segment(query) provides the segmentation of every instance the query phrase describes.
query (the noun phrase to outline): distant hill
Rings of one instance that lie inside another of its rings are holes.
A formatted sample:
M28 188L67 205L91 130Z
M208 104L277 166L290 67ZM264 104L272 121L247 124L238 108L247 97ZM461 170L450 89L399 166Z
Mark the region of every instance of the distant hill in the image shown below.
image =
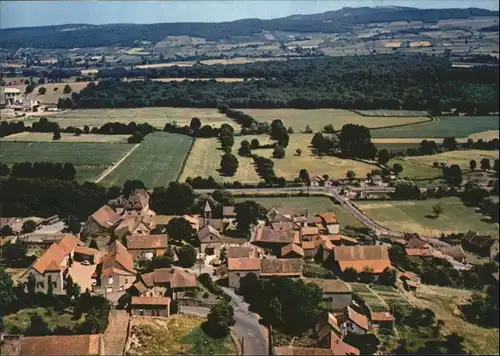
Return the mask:
M228 39L238 36L251 36L266 31L284 31L305 33L309 32L340 33L351 31L351 25L384 22L403 21L408 20L432 23L442 19L465 19L470 17L491 16L498 16L499 12L476 8L460 9L421 9L405 7L380 7L374 8L362 7L360 8L344 8L340 10L310 15L294 15L282 18L268 20L254 19L246 19L229 22L211 23L169 23L147 24L116 24L100 25L78 24L36 27L13 28L0 30L0 47L7 48L57 48L96 47L117 45L124 46L133 46L137 41L146 40L154 43L168 36L189 35L195 37L200 37L213 41L223 39Z

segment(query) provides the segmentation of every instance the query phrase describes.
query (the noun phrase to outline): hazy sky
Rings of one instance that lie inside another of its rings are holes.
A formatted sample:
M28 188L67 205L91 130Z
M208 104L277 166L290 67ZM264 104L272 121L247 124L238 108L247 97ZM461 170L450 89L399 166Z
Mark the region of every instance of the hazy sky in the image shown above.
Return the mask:
M348 7L397 5L423 8L476 7L498 10L499 4L497 0L349 0L317 0L303 1L299 0L291 1L258 0L222 1L217 0L205 1L85 1L78 0L68 1L0 1L0 28L50 25L72 23L104 24L109 23L147 23L170 22L211 22L228 21L245 18L258 18L265 19L288 16L294 14L303 14L318 13Z

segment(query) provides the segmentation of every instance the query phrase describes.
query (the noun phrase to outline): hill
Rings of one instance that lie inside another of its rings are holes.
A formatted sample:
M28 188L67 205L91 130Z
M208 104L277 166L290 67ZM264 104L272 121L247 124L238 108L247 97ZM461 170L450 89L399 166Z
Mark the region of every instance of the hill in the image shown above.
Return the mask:
M177 36L186 35L203 38L212 41L259 34L263 31L281 31L305 33L315 32L332 33L341 33L350 31L352 25L382 22L405 21L409 20L430 23L445 19L463 19L471 17L490 16L498 16L498 11L493 11L475 8L461 9L421 9L405 7L383 7L373 8L364 7L360 8L344 8L340 10L310 15L296 15L271 20L247 19L228 22L210 23L193 22L189 23L125 24L91 25L85 24L14 28L0 30L0 48L58 48L97 47L117 45L124 46L133 46L140 41L158 42L167 36Z

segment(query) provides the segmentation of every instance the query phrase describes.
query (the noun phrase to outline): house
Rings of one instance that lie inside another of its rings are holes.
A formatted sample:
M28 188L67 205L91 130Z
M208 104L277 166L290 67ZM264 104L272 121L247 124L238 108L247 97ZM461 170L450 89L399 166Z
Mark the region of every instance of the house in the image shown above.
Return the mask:
M340 226L339 221L335 213L331 212L324 212L318 215L321 219L324 226L327 230L329 235L330 234L339 234L340 232Z
M197 286L196 276L190 271L179 268L166 268L156 269L152 272L140 275L129 291L132 296L168 296L174 299L176 299L178 293L184 292L196 288Z
M228 258L228 267L229 287L235 288L239 288L240 280L248 274L253 273L260 277L261 261L259 258Z
M360 350L353 346L343 341L338 335L331 331L330 336L330 350L332 351L333 355L360 355Z
M300 229L300 235L302 240L311 241L315 238L313 237L319 236L319 231L318 227L314 226L313 227L309 226L305 226Z
M342 245L347 246L351 246L358 245L359 241L355 238L347 236L341 234L337 234L335 235L323 235L327 238L336 246L340 246Z
M294 243L293 243L286 245L281 248L281 252L280 254L281 258L303 258L304 256L304 251L301 246L298 245Z
M318 346L324 348L329 348L333 355L359 355L360 351L356 348L348 344L342 340L348 332L341 329L341 322L339 318L343 317L343 313L337 313L334 315L331 313L327 313L321 317L315 327L315 330L318 336Z
M153 223L155 227L155 232L158 233L164 233L169 222L174 218L176 218L176 216L170 215L154 215L152 218Z
M74 236L67 235L53 244L39 257L32 264L21 276L20 280L26 290L29 276L33 276L35 281L35 292L48 293L49 284L52 284L52 290L54 294L65 294L64 284L70 265L70 258L73 258L75 248L81 243L79 239Z
M318 247L322 244L322 240L318 237L319 241L315 239L314 241L302 241L301 247L302 247L304 253L304 257L307 258L314 258L318 252Z
M82 233L89 235L93 235L110 233L114 231L114 228L118 225L122 218L122 217L113 210L109 206L105 205L92 214L85 223L82 228Z
M284 231L280 230L276 230L268 227L258 227L255 231L254 235L252 236L251 243L256 246L269 250L273 251L273 255L279 255L283 246L296 242L296 243L300 243L300 238L298 233L297 236L297 241L295 241L295 232L292 230L288 230Z
M393 315L391 313L387 312L371 312L370 315L370 319L372 324L378 326L382 328L388 328L392 329L394 324L395 319Z
M8 107L14 105L15 101L21 98L21 90L17 88L11 87L0 87L0 102L2 106L6 106Z
M281 221L279 222L274 222L269 225L272 229L281 231L300 230L300 226L298 223L291 221Z
M428 248L420 249L422 248L406 248L405 251L407 255L407 256L426 257L434 257L434 254L432 250Z
M74 260L80 262L84 261L88 261L92 264L96 264L99 261L100 253L98 250L92 248L81 246L76 246L74 252Z
M383 272L385 268L392 268L392 266L389 258L388 249L386 246L378 245L360 245L356 246L336 246L333 251L335 260L338 264L340 271L343 272L348 268L354 268L358 273L363 271L366 267L372 269L374 273L378 274Z
M148 235L153 229L154 224L150 218L146 219L146 217L142 215L125 215L115 229L114 234L117 238L121 239L127 236L132 234L139 235Z
M429 244L422 240L417 234L413 234L409 235L405 235L409 237L405 246L410 249L426 249L430 248Z
M201 218L199 226L201 227L197 234L200 244L200 252L204 254L213 255L219 255L222 245L222 240L218 229L213 226L214 221L219 221L219 229L220 227L220 219L212 219L212 211L207 199L204 211L204 216L202 220Z
M110 246L107 253L102 257L96 269L97 279L97 284L93 290L97 293L107 293L127 290L133 283L136 277L137 272L134 268L134 260L132 256L122 244L118 241L114 241Z
M266 215L267 223L270 224L274 222L289 221L295 221L299 217L308 217L308 209L301 209L297 208L287 209L280 208L279 211L275 208L271 208Z
M309 278L304 279L306 283L313 283L318 285L322 289L323 293L323 299L329 301L331 305L331 309L334 311L338 311L342 310L348 306L352 304L352 289L350 285L339 279L329 279Z
M62 335L40 336L23 336L7 337L4 335L2 342L2 355L7 356L87 356L104 355L104 351L102 335L98 334L87 334L83 335Z
M138 316L153 316L170 317L170 310L171 298L167 297L140 297L132 296L130 304L130 314Z
M135 189L131 195L128 198L123 208L126 211L135 211L142 215L153 215L149 208L149 201L150 197L146 189Z
M327 236L323 235L319 235L322 241L322 243L319 248L321 255L321 261L324 262L333 254L334 245Z
M346 335L348 333L360 334L363 335L367 333L369 329L369 322L368 318L364 315L359 313L349 306L348 306L343 313L339 319L339 324L343 335Z
M151 260L153 257L165 255L168 242L168 235L164 234L159 234L157 235L132 235L127 237L127 249L133 257L134 261L143 260Z
M235 207L233 206L223 206L222 209L222 216L223 220L234 221L236 217Z
M255 257L258 258L259 254L257 250L254 246L229 246L227 250L227 257L230 258L251 258Z
M466 255L461 245L454 245L456 246L444 247L440 248L440 251L444 254L448 256L461 263L465 263L466 261Z
M404 272L399 277L402 281L406 290L416 291L416 290L420 285L421 284L420 277L416 274L412 272Z
M490 259L491 260L498 260L499 250L499 240L489 236L479 235L472 231L468 231L462 239L462 245L464 249Z
M270 278L279 276L294 277L301 277L302 271L302 259L285 259L270 258L266 259L260 259L261 266L260 273L261 278Z

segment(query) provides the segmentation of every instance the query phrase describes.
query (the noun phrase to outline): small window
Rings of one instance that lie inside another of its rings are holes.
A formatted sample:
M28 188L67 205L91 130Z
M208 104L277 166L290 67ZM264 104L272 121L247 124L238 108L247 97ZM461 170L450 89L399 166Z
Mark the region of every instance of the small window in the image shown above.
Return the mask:
M108 279L108 283L109 285L113 284L113 277L109 277Z

